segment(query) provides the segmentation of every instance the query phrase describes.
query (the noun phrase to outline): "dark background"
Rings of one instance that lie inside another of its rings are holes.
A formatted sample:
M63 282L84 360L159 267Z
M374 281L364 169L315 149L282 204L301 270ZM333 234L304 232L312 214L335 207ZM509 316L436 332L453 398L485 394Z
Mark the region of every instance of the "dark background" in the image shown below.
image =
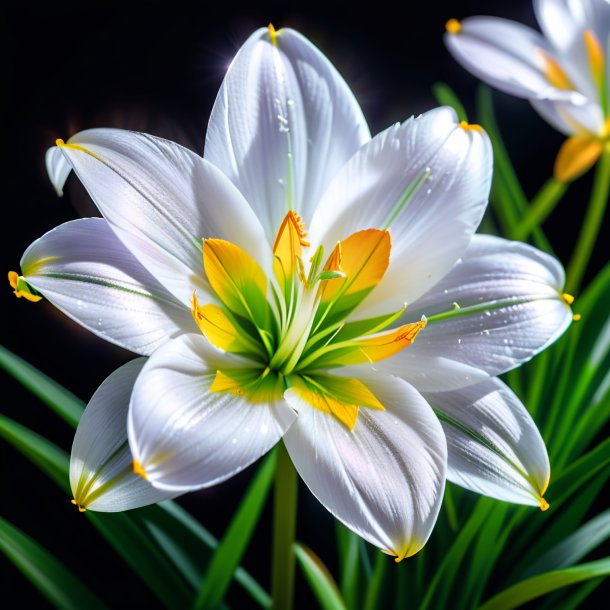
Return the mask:
M536 26L530 1L503 0L492 3L481 1L407 3L372 2L366 12L349 3L341 10L332 6L251 4L241 7L229 2L191 5L175 3L98 7L72 8L65 5L42 11L4 11L2 22L2 120L3 152L1 270L18 270L21 254L33 240L63 221L96 212L74 177L69 178L64 199L58 199L46 177L43 152L59 137L66 139L78 131L90 127L125 127L164 136L202 152L207 119L226 67L239 46L253 30L272 21L276 28L291 26L306 35L331 59L353 89L375 134L390 124L437 105L429 89L437 79L449 83L472 113L477 82L450 57L441 40L447 18L492 13ZM107 592L104 599L115 607L158 607L156 603L63 494L20 454L0 441L1 515L53 551L94 589ZM45 302L34 304L14 298L7 283L1 296L3 344L86 400L108 374L132 355L88 333ZM496 93L494 97L500 126L528 197L533 195L551 173L554 156L563 138L534 113L527 102ZM2 412L44 434L69 452L73 432L7 375L2 374ZM224 484L183 498L181 502L216 535L220 537L250 476L251 469ZM585 206L591 176L574 185L545 228L563 263L567 262ZM331 567L335 563L332 519L302 486L300 500L299 537L313 547ZM43 607L42 599L15 569L0 559L0 593L5 601L12 595L23 606ZM272 512L269 505L244 564L266 583L270 551L269 525ZM306 586L299 581L297 593L307 600ZM604 262L599 253L593 271Z

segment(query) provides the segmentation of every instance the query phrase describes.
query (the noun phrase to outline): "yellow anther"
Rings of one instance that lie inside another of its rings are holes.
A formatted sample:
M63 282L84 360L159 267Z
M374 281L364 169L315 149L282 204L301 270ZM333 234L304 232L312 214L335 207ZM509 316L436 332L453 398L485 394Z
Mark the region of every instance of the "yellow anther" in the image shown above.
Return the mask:
M86 512L86 508L83 508L74 498L73 500L72 498L71 503L77 507L79 512L84 513L82 512Z
M461 31L462 27L460 21L454 18L451 18L446 22L445 27L446 31L451 34L457 34Z
M268 29L270 38L273 45L277 47L277 32L272 23L268 23Z
M60 147L65 146L65 143L63 139L59 138L55 141L56 146Z
M549 504L545 499L541 497L539 500L539 503L540 509L543 513L544 512L549 509L550 505Z
M540 48L536 48L535 52L538 59L542 65L541 67L548 82L554 87L564 90L573 90L574 87L570 79L558 62L546 52Z
M586 30L583 34L584 41L587 52L591 72L598 85L602 84L604 72L604 52L601 44L595 33L590 30Z
M477 131L482 132L484 131L482 127L480 125L476 124L471 124L466 121L461 121L459 125L460 127L466 131Z
M576 321L580 321L582 316L580 315L582 314L574 314L572 318L572 320L576 322Z
M140 476L145 480L148 480L147 474L145 470L138 460L134 459L133 460L133 473Z
M566 304L570 305L575 301L574 296L571 296L573 295L567 293L563 293L562 296L562 298Z
M8 281L14 293L17 298L24 298L29 301L34 302L38 302L43 298L39 295L36 295L32 293L26 281L14 271L10 271L8 274Z

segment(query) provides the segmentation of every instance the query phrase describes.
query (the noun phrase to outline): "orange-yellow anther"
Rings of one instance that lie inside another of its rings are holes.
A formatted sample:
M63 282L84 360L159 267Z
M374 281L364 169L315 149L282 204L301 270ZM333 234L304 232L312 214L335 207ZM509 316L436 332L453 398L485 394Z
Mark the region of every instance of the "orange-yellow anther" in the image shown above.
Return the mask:
M277 46L277 32L272 23L269 23L268 26L269 35L272 43L275 46Z
M568 182L573 180L587 171L597 162L603 151L603 145L599 138L589 134L577 134L566 139L559 150L554 167L554 177L560 182Z
M31 292L26 282L14 271L10 271L8 274L8 281L14 293L17 298L24 298L29 301L34 302L38 302L43 298L39 295L36 295Z
M140 476L145 480L149 480L146 472L144 468L138 460L134 459L133 460L133 473Z
M542 66L542 69L546 78L551 85L559 89L566 90L573 90L574 87L568 76L558 62L545 51L536 48L536 53Z
M566 304L571 305L574 301L575 300L573 295L567 293L563 293L562 296L562 298Z
M604 74L604 54L602 46L599 40L593 31L587 29L583 34L584 41L587 52L590 67L592 75L598 85L601 86Z
M453 34L457 34L461 31L462 27L460 21L454 18L450 18L445 24L445 28L448 33Z
M582 317L580 313L579 315L578 313L573 315L572 320L576 322L581 320Z
M82 512L86 512L86 508L83 508L74 498L73 500L72 498L71 503L77 507L79 512L84 513Z
M476 124L471 124L466 121L461 121L459 125L463 130L468 131L477 131L482 132L484 131L482 127L480 125Z
M548 510L550 506L548 502L543 498L541 497L539 500L539 502L540 510L544 512L544 511Z

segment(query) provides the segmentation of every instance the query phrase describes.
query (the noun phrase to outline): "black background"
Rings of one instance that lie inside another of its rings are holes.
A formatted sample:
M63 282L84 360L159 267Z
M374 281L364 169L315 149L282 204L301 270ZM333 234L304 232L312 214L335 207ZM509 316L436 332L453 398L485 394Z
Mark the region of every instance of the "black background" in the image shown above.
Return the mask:
M390 4L375 1L364 11L354 5L278 5L221 3L121 5L54 6L44 11L4 10L2 29L2 211L1 269L18 271L21 254L34 239L65 220L96 213L77 181L70 177L63 200L57 198L46 177L43 152L59 137L65 138L88 127L125 127L172 138L202 153L207 119L223 75L232 56L251 31L272 21L276 28L288 26L301 30L331 59L353 89L375 134L390 124L437 105L429 89L436 80L448 81L472 112L477 81L456 64L441 42L447 18L492 13L536 26L530 2L504 0L492 3L477 1ZM63 494L20 454L0 441L1 514L54 552L113 607L154 607L158 605ZM1 295L2 343L87 401L102 380L132 355L89 334L45 302L35 304L13 298L7 282ZM494 97L500 125L528 197L533 195L551 173L554 156L563 138L540 119L526 102L497 93ZM68 451L73 432L8 376L2 374L2 412L44 434ZM181 502L215 534L220 537L251 473L251 469L224 484L186 497ZM574 185L545 228L564 265L573 246L590 185L590 175ZM331 567L335 563L332 519L302 486L298 537L314 548ZM12 566L1 559L0 592L4 601L12 595L21 606L43 607L43 600ZM267 584L270 549L270 505L246 558L246 566ZM298 584L302 607L310 607L304 583ZM604 262L599 251L593 271Z

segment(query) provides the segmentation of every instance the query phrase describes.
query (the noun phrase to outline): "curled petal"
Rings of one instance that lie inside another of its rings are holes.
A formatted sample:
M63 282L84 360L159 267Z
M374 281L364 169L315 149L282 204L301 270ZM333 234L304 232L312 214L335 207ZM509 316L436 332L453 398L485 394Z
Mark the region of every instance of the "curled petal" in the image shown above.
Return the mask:
M569 78L564 77L561 67L555 58L553 49L539 33L528 27L516 22L494 17L474 16L463 20L453 33L449 31L445 34L445 43L455 59L476 76L491 85L509 94L525 98L538 98L569 99L570 93L566 89L573 89L569 84Z
M389 230L391 235L390 264L382 280L357 310L357 316L366 317L396 310L418 298L442 278L462 255L479 223L487 203L492 171L492 153L489 140L481 128L459 123L454 111L449 108L439 108L388 129L371 140L345 165L324 195L312 222L310 236L313 244L323 243L329 252L337 242L354 232L375 227Z
M553 258L528 245L490 236L479 235L474 238L465 256L435 288L407 309L406 319L418 319L425 313L429 323L410 347L388 360L379 362L377 366L409 380L409 367L421 357L445 358L482 370L491 375L500 374L528 360L558 338L571 323L570 297L562 293L564 274L561 265ZM429 379L442 379L444 372L443 368L429 371ZM464 378L464 385L469 385L474 380Z
M550 475L549 461L544 443L533 420L523 405L512 391L496 378L456 391L424 394L427 400L437 412L447 439L448 451L448 465L447 478L456 484L479 493L510 502L539 506L544 510L549 507L543 497L548 484Z
M45 163L48 176L59 197L63 197L63 189L66 181L72 169L71 166L58 147L52 147L47 150L45 156Z
M331 513L359 535L400 560L417 552L425 543L436 520L442 499L445 478L446 444L440 424L429 406L413 387L401 380L385 375L360 376L367 387L385 407L385 411L361 408L352 431L331 414L313 408L290 388L284 398L298 411L299 417L283 438L287 449L300 475L314 495Z
M282 29L272 34L266 29L259 29L251 35L233 60L224 80L212 111L207 133L204 157L222 170L246 197L264 226L269 243L273 243L275 232L289 209L297 211L308 224L316 204L330 180L340 168L370 137L367 125L354 95L333 66L316 47L294 30Z
M238 191L216 167L179 145L153 136L115 129L94 129L77 134L64 144L60 142L60 148L114 232L149 272L188 308L194 288L204 294L208 288L204 281L202 258L202 237L215 237L238 243L252 256L264 264L270 264L269 255L263 246L264 240L262 227L251 209Z
M147 359L139 358L124 365L114 372L103 382L90 401L79 423L73 443L70 464L70 482L75 504L82 510L90 510L102 512L118 512L151 504L176 496L176 493L157 489L133 472L132 458L127 439L127 417L129 400L134 383Z
M195 326L189 311L170 294L139 262L115 235L103 218L87 218L68 222L52 230L33 243L25 252L20 263L26 280L57 307L73 319L101 337L134 352L147 355L172 336L194 330Z
M238 393L211 392L210 388L218 370L234 369L252 366L251 362L225 354L213 347L201 335L183 335L156 351L143 369L133 392L128 421L129 439L134 457L149 481L161 490L186 491L209 486L221 482L242 470L269 450L281 437L296 417L294 411L280 399L273 404L253 403Z

